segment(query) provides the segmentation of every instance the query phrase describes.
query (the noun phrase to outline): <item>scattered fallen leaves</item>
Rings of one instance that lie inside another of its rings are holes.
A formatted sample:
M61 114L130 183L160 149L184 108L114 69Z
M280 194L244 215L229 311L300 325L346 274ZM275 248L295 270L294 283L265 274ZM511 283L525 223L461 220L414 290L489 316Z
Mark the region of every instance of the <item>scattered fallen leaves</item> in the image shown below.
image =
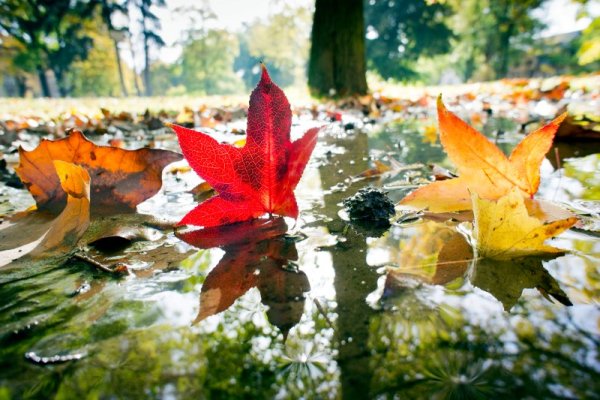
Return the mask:
M39 209L59 213L63 208L67 197L53 166L55 159L79 165L86 169L91 179L91 212L100 214L135 211L136 205L153 196L160 190L162 183L162 169L168 164L181 159L181 155L167 150L150 149L126 150L114 147L98 146L86 138L80 131L75 130L66 138L53 141L43 140L36 149L29 151L19 148L20 163L16 170L18 175L34 198Z
M373 161L374 167L366 170L357 175L356 174L356 178L370 178L380 176L383 174L392 170L392 167L387 165L382 162L378 160Z
M316 144L318 128L311 129L301 138L294 142L290 141L291 114L290 106L284 92L272 82L264 66L261 80L251 95L248 116L247 141L243 148L237 148L228 144L221 144L206 134L175 125L171 125L177 134L183 154L195 171L218 192L218 195L202 203L185 216L179 223L209 227L233 223L259 217L267 213L297 218L298 208L293 191L300 179L311 154Z
M440 140L450 159L458 168L459 178L433 182L416 190L404 198L400 203L433 212L445 212L471 209L471 199L468 191L476 193L481 197L490 200L495 200L507 194L514 188L518 188L522 194L531 197L537 192L540 180L539 171L541 163L552 144L555 133L566 114L563 114L548 124L531 133L519 143L508 157L483 135L446 109L440 97L438 101L438 116L440 128Z

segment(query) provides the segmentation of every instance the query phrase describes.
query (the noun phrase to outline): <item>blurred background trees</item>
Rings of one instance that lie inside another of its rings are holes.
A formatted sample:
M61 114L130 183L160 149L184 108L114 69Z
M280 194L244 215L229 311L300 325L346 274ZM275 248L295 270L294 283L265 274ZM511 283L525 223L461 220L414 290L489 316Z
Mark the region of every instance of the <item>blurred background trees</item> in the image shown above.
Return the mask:
M0 5L0 27L2 31L3 37L9 37L21 45L12 47L15 52L13 59L13 67L27 73L37 74L41 90L43 96L57 95L61 96L70 94L71 87L67 85L66 74L74 61L86 59L94 41L84 30L84 22L92 16L97 4L93 1L73 0L34 0L30 1L10 0L1 0ZM55 83L53 94L47 75L50 70Z
M435 55L448 53L451 49L450 40L455 36L449 25L449 17L453 15L453 10L447 3L428 3L423 0L408 0L404 1L388 0L372 0L367 3L366 9L367 37L367 56L369 63L369 69L376 71L383 79L391 78L404 81L413 80L419 77L415 62L421 57L430 57Z
M267 64L274 80L282 86L310 87L312 93L321 96L338 96L367 93L366 74L370 79L423 84L455 83L515 77L544 76L595 72L600 69L600 20L596 4L588 0L358 0L351 1L327 0L288 2L273 0L270 14L258 17L237 27L224 27L211 8L212 0L207 0L182 7L173 7L168 0L0 0L0 96L113 96L144 95L202 95L244 93L254 86L258 78L260 60ZM580 6L580 16L593 20L586 29L557 35L544 35L543 8L561 1ZM181 35L175 42L164 39L166 15L172 15Z

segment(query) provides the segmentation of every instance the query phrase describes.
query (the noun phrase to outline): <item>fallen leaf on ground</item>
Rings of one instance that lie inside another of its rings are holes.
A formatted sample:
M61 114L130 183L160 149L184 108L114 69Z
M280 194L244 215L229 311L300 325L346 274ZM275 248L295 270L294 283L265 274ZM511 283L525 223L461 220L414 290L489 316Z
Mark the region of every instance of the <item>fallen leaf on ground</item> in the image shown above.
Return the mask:
M575 141L579 140L583 141L600 140L600 119L596 116L583 114L585 115L572 116L568 116L561 125L556 134L557 140L566 141Z
M195 225L209 227L233 223L259 217L267 213L296 218L298 214L298 208L293 191L300 179L305 167L316 144L319 128L310 129L303 137L293 142L289 141L292 115L288 101L283 91L272 82L264 65L261 80L251 95L248 116L247 139L244 148L237 148L229 144L221 144L206 134L175 125L170 125L177 134L183 154L193 169L218 192L217 196L203 202L189 213L180 221L179 225Z
M374 167L366 170L357 175L356 174L356 178L369 178L382 175L384 173L392 170L392 167L387 165L382 162L378 160L376 160L372 163L374 163Z
M424 143L435 144L437 141L437 128L435 125L431 124L424 127L423 134L422 142Z
M474 219L473 238L476 245L478 258L511 259L519 257L548 254L564 253L564 251L544 244L545 240L556 236L576 223L578 218L573 217L546 222L529 215L523 196L515 188L506 195L496 201L483 199L476 194L472 195Z
M162 186L162 170L168 164L181 159L181 155L167 150L149 149L128 150L112 147L96 145L85 137L80 131L74 130L68 137L54 141L43 140L36 149L29 151L19 148L20 163L15 171L33 196L39 209L57 213L64 208L66 196L53 165L54 160L58 160L79 165L86 169L91 179L91 212L100 214L135 211L136 205L156 194Z
M214 189L206 182L202 182L196 186L190 191L193 196L195 201L199 202L204 201L215 195Z
M579 220L575 227L577 229L587 234L600 237L600 200L579 200L570 202L566 205L578 216Z
M483 135L446 109L440 98L438 100L438 116L440 128L440 140L450 159L456 166L459 174L458 178L433 182L414 191L402 200L401 204L436 212L458 211L471 209L471 199L468 191L476 193L484 199L495 200L507 194L514 188L518 188L522 194L531 197L537 192L540 180L539 168L545 156L552 145L555 133L566 114L561 115L547 125L529 134L516 146L509 157Z
M47 256L53 252L70 250L77 243L88 227L90 218L90 176L84 168L62 161L54 161L52 165L59 180L60 186L66 197L66 205L61 213L53 219L50 213L35 211L19 215L13 219L0 224L0 266L4 266L26 254L32 257L42 255Z
M431 169L432 174L435 181L439 181L444 180L457 178L457 175L446 169L438 165L434 164L430 164L428 165Z

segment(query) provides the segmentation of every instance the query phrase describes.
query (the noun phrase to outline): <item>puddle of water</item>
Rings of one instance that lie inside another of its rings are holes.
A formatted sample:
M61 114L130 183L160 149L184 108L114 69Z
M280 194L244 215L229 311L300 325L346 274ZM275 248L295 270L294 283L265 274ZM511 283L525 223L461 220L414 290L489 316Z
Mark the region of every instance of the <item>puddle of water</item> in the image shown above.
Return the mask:
M594 398L599 391L600 295L600 239L572 230L552 243L573 252L553 259L529 259L516 262L473 262L469 247L450 223L423 221L396 224L380 237L369 237L340 218L341 201L367 184L385 186L396 202L417 182L427 178L427 169L416 166L380 180L357 181L350 178L371 167L370 159L392 158L404 164L434 163L451 168L439 144L423 141L422 125L431 121L393 123L366 133L342 134L333 130L324 135L296 192L302 212L298 220L261 221L221 236L178 239L170 232L159 244L139 243L129 253L146 255L145 263L161 261L160 267L122 279L110 277L80 262L51 259L3 270L0 281L0 398L330 398L358 399L375 398ZM562 170L556 170L555 160L544 163L540 197L557 201L598 200L600 155L560 148ZM194 206L189 190L198 182L193 176L167 174L163 192L140 207L147 214L160 209L163 216L179 217ZM497 142L508 151L520 137L508 133ZM2 188L3 202L14 196Z

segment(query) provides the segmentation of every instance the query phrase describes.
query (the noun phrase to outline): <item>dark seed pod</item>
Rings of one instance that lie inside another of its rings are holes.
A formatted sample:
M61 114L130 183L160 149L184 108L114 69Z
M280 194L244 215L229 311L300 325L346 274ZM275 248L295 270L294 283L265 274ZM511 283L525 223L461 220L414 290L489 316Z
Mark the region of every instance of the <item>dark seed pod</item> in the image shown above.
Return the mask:
M389 220L395 213L394 204L382 190L372 187L367 187L359 190L354 196L344 199L343 204L351 220L356 221L373 223L378 225L389 224Z

